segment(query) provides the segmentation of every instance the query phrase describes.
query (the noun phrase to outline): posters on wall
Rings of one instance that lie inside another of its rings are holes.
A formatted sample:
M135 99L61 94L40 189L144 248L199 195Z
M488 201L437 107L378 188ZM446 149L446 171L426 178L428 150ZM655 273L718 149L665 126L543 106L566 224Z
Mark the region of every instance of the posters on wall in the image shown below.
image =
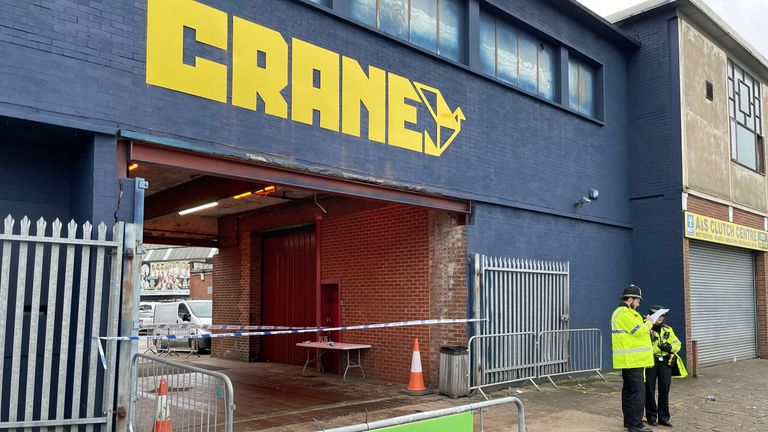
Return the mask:
M190 285L190 266L188 261L170 261L168 262L159 262L143 263L141 269L141 288L142 294L189 294Z

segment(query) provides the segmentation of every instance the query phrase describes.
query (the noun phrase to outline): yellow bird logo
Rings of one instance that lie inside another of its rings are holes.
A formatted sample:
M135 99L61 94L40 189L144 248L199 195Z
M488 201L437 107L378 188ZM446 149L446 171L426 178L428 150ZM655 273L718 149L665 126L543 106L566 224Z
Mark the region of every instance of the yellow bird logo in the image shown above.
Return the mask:
M457 136L461 130L461 122L466 119L462 110L458 107L452 111L447 103L440 90L414 81L414 86L424 104L435 121L436 125L435 139L434 140L427 130L424 131L424 153L434 156L439 157ZM453 131L444 142L440 139L443 135L443 129L447 129ZM428 99L427 95L431 95Z

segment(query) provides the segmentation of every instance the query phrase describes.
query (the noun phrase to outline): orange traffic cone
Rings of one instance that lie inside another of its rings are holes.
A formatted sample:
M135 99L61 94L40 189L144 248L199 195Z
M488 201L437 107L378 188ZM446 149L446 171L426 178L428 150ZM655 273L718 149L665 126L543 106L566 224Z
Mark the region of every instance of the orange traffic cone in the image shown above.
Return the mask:
M426 388L423 377L418 339L414 339L414 344L411 369L409 383L406 389L401 391L402 393L413 396L426 395L431 394L434 392Z
M157 392L156 411L155 422L152 431L155 432L171 432L171 425L167 399L167 379L162 377Z

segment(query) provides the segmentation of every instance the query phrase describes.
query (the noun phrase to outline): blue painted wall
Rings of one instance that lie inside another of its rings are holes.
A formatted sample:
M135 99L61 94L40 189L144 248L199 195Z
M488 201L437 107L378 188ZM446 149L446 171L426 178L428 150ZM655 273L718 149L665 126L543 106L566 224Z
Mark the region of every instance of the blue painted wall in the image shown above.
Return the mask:
M48 223L47 231L50 235L52 221L57 218L65 225L61 235L67 236L66 225L73 218L80 226L85 221L113 223L117 204L115 138L78 130L9 118L0 117L0 220L11 214L16 220L14 232L19 233L20 219L25 215L32 220L31 234L36 234L35 223L42 216ZM45 315L41 313L38 329L37 364L38 376L42 376L43 356L46 346L52 346L53 363L58 365L61 343L61 325L54 335L45 335ZM0 342L5 344L5 367L0 375L0 388L10 388L13 338L3 338ZM7 304L14 305L18 294L15 286L18 252L14 251L11 260L11 288ZM117 216L122 220L131 221L132 214L124 209L132 210L132 201L129 195ZM17 318L14 308L9 307L7 323L13 323L18 319L24 320L24 328L29 330L30 314ZM85 352L90 352L89 341L81 341L76 331L65 335L71 344L84 345ZM27 275L27 304L31 301L32 273ZM9 407L6 402L0 408L0 419L7 420ZM43 282L42 305L46 306L48 297L48 283ZM108 291L104 290L102 302L105 306L101 313L106 317ZM59 286L57 304L63 304L64 294L63 285ZM27 356L22 356L20 365L22 372L27 370ZM72 289L72 296L76 299L79 294L79 286L76 282ZM71 377L75 370L71 360L65 373ZM22 338L23 352L27 352L28 338ZM59 267L64 268L65 253L61 253ZM58 393L57 382L54 377L52 394ZM92 316L85 321L86 328L92 328ZM0 324L0 334L5 335L5 322ZM69 327L75 329L78 323L73 318ZM26 397L23 388L18 400L24 401ZM34 406L40 407L39 391ZM102 332L106 331L106 319L102 323ZM97 391L97 399L101 397L101 386ZM22 414L25 406L22 402L19 407ZM29 260L33 260L33 252L29 251ZM95 268L95 260L91 259L91 268ZM56 320L61 323L62 314ZM125 187L132 191L131 184Z
M58 218L65 224L73 218L78 224L87 221L113 223L118 197L116 174L116 149L114 136L96 135L90 132L20 120L0 117L0 147L2 151L2 168L0 172L0 213L4 219L10 213L17 219L25 215L34 221L41 217L49 221Z
M632 229L571 219L494 205L477 205L476 218L482 222L469 227L468 253L482 253L495 256L570 262L570 328L600 328L603 334L603 364L605 368L611 369L610 314L618 304L621 292L631 279L632 265Z
M468 118L460 135L442 157L437 158L336 133L145 84L146 0L119 2L102 8L100 2L88 2L75 9L68 1L54 0L38 5L5 1L0 19L0 41L6 54L0 60L5 79L0 84L0 112L30 115L29 108L64 119L114 128L125 128L197 141L212 151L242 156L249 152L276 155L311 164L422 186L455 196L508 205L522 204L572 214L574 202L591 186L601 185L605 203L594 217L627 222L630 217L626 202L626 180L618 180L626 170L627 115L626 111L627 91L625 52L590 31L588 26L564 15L548 3L529 1L495 2L566 45L605 65L605 127L517 91L398 42L297 1L257 1L241 2L205 0L207 4L280 31L285 38L296 37L442 90L452 108L460 105ZM230 54L192 44L191 51L228 64Z
M454 64L300 1L248 0L202 0L205 4L280 31L287 40L296 37L354 59L441 89L451 107L460 106L467 117L460 135L440 159L322 129L145 84L146 0L100 1L49 0L35 4L10 0L0 0L0 115L76 124L104 131L124 129L185 140L205 147L209 152L241 157L251 153L278 156L330 171L355 173L419 187L478 202L468 234L469 252L513 257L571 261L572 327L598 327L607 331L608 318L622 288L633 278L630 190L630 90L628 42L617 45L597 20L586 20L554 1L509 0L489 2L549 40L602 64L604 116L600 121L590 119ZM82 218L109 218L115 208L114 144L112 139L95 133L71 159L72 168L53 208L44 211ZM215 61L230 63L230 54L190 43L186 57L197 54ZM578 211L574 204L590 188L600 189L600 200ZM59 178L52 168L57 157L42 165L43 179ZM45 196L24 205L47 202ZM476 12L479 3L469 0ZM419 118L430 118L423 109ZM0 190L0 199L11 193ZM72 191L89 191L83 196Z
M646 301L642 307L644 313L653 303L672 308L667 319L680 337L684 337L685 316L683 265L682 162L680 123L679 57L678 20L674 11L662 11L622 24L622 28L639 39L643 46L630 57L629 77L633 84L630 88L630 148L632 164L630 174L630 199L632 204L633 244L633 279L642 287Z

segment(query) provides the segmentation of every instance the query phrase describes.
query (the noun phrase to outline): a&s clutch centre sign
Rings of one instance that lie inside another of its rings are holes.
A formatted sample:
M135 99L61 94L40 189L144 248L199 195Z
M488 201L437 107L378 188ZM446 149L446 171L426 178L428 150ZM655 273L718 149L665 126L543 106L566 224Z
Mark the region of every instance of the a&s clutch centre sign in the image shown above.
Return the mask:
M225 12L192 0L148 0L146 70L146 83L253 111L257 111L257 99L263 100L263 111L269 115L313 126L314 111L319 113L319 127L357 137L361 135L361 103L367 110L368 140L438 157L442 154L460 133L465 116L460 107L451 108L440 90L370 65L366 72L356 60L297 38L288 39L278 31L236 16L231 17ZM211 46L225 53L227 60L220 62L198 57L190 64L184 62L184 28L194 29L197 42ZM425 107L433 120L429 130L416 130L420 104ZM283 94L290 84L290 101Z
M768 232L761 230L741 225L694 213L685 212L685 236L689 238L744 248L764 251L768 251Z

